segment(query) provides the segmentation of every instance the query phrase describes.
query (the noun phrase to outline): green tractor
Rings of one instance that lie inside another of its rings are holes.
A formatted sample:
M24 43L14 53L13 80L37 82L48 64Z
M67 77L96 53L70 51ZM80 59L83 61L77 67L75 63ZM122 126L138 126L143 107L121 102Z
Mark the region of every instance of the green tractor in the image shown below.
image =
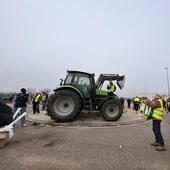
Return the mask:
M50 96L48 102L47 114L53 119L57 122L65 122L74 120L79 113L83 110L88 110L92 111L96 110L100 112L103 118L107 121L116 121L121 117L123 112L123 108L121 103L117 95L108 93L105 87L108 81L116 81L118 86L121 90L124 86L125 76L120 76L117 74L101 74L95 83L94 74L78 71L67 71L67 75L65 80L61 80L60 87L54 90L55 93Z

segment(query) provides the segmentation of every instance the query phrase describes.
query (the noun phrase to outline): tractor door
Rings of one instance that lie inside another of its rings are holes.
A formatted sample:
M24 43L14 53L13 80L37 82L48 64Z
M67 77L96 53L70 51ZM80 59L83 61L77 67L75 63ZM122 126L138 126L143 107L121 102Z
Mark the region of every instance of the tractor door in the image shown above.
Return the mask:
M85 99L86 98L91 98L92 96L92 82L90 76L86 74L80 73L69 73L71 74L67 76L67 81L66 79L65 84L68 84L73 86L80 90L81 92Z

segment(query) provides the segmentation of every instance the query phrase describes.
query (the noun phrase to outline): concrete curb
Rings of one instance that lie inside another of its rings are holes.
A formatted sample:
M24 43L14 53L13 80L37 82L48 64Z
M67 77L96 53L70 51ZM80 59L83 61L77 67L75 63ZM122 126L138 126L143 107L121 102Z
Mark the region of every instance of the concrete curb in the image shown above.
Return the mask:
M28 116L26 120L29 122L31 122L37 124L41 124L55 126L60 126L64 127L62 126L69 127L102 127L117 126L134 125L136 124L148 122L147 120L141 118L141 119L131 121L121 122L117 121L113 122L105 122L107 121L99 122L92 122L94 121L88 122L87 121L73 122L75 121L71 122L63 123L52 121L53 120L49 121L37 120L33 119Z

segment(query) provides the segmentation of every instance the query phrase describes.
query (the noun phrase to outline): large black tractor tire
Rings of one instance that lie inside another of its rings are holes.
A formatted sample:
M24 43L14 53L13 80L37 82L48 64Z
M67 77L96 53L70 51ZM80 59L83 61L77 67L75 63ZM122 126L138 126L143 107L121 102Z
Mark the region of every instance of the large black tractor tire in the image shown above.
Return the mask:
M58 90L60 91L56 91L53 95L51 95L48 101L48 107L47 111L49 116L57 122L65 122L74 120L80 111L81 109L81 100L79 96L73 91L69 90Z
M107 121L117 121L122 116L123 112L123 108L120 102L118 101L120 100L114 100L110 99L106 101L102 104L101 109L101 114L103 118Z

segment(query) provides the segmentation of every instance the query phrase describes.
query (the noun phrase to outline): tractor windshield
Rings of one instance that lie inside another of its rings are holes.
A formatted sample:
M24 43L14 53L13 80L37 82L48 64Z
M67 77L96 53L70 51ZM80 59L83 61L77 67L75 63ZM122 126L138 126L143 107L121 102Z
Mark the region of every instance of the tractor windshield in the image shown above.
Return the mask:
M71 73L67 75L65 82L65 84L70 85L72 83L74 75L75 74Z

